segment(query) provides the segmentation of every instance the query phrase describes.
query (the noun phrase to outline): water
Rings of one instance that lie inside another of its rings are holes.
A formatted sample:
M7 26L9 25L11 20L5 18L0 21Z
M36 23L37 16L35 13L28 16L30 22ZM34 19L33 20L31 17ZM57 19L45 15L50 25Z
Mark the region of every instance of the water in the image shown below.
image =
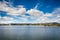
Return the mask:
M0 40L60 40L60 27L51 27L53 26L49 27L39 26L0 26Z

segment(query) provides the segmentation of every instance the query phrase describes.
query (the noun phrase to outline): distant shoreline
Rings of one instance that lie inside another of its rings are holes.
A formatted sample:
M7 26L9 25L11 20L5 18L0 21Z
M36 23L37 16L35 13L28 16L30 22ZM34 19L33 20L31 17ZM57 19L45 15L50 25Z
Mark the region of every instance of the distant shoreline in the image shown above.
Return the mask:
M30 26L60 26L60 23L43 23L39 24L41 23L34 24L28 23L30 24L25 23L27 24L23 23L25 24L0 24L0 26L4 26L13 25L19 25L28 26L32 25Z

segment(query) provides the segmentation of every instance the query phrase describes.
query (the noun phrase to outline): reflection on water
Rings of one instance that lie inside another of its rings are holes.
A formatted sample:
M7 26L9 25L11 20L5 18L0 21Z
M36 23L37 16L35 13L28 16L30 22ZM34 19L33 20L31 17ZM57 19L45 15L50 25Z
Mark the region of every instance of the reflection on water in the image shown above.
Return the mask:
M60 40L60 28L58 27L44 27L40 26L42 27L36 26L0 26L0 40Z

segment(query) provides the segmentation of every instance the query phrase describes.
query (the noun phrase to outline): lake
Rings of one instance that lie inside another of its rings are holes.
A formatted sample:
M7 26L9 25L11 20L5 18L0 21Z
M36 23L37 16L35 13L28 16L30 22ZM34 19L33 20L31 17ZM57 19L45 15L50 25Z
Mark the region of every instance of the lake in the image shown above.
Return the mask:
M17 26L0 26L0 40L60 40L60 27L56 27L55 25L55 27L49 26L51 27L46 26L48 27L40 26L19 26L15 25Z

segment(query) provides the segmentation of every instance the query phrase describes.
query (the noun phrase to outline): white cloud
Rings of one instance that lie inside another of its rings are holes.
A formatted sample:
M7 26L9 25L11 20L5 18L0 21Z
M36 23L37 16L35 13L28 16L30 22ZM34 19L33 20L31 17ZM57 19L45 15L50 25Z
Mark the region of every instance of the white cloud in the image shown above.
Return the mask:
M28 15L29 13L30 15L35 17L36 16L42 16L43 14L43 12L36 9L31 9L27 11Z
M56 14L60 14L60 8L55 8L53 12L52 13Z
M47 14L46 13L45 15L43 11L40 11L36 9L31 9L26 12L32 16L29 18L35 19L34 22L37 23L43 23L48 22ZM48 16L50 16L49 14Z
M2 19L7 21L12 20L14 19L10 17L2 17Z
M55 17L60 16L60 8L55 8L53 12L52 11L53 16L57 16Z
M47 14L43 14L45 15L43 16L50 17L54 15L50 13L46 13Z
M57 9L53 9L55 10L51 12L53 13L45 13L44 15L47 19L43 22L50 22L48 23L52 22L56 22L60 23L60 8L55 8ZM44 16L43 19L45 19ZM49 19L49 17L50 17L50 18Z
M52 19L54 20L53 21L60 23L60 8L55 8L53 12L52 11L53 17L56 17Z
M15 22L14 18L6 16L2 17L0 19L0 24L5 23L6 24L10 23L14 23Z
M17 18L18 19L16 19L9 17L1 17L0 15L0 22L5 23L46 23L55 22L59 22L60 24L60 8L59 8L53 9L55 10L51 13L44 13L44 12L34 8L26 11L26 7L25 9L23 5L18 5L17 7L13 7L10 3L6 2L2 3L1 1L0 3L0 11L4 11L7 12L8 15L12 15ZM26 16L25 13L29 14L31 16ZM20 16L19 15L23 17L18 17L16 16ZM32 20L27 19L30 18ZM51 17L53 18L48 18ZM2 18L2 19L1 20L1 18ZM32 21L33 20L35 21Z
M14 23L27 23L27 19L23 17L22 18L18 17L12 18L14 17L10 17L6 16L2 17L0 15L0 24L5 23L3 24ZM15 18L16 18L18 18L16 20Z
M0 2L0 10L3 11L7 12L7 14L12 15L18 16L19 15L23 15L26 11L26 10L22 5L18 5L18 7L16 8L11 5L10 7L10 4L7 2L2 3L4 2Z
M1 15L0 18L1 20Z
M38 19L41 17L43 17L43 12L36 9L31 9L26 12L26 13L30 14L30 18L33 19L37 20Z

